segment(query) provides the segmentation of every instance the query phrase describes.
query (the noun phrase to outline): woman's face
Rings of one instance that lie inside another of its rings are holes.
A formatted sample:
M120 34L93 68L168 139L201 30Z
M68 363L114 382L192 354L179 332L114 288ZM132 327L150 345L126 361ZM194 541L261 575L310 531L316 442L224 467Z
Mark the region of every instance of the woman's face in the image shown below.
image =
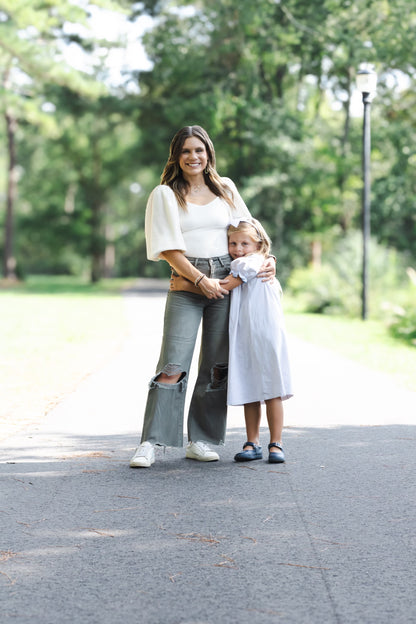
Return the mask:
M184 177L190 176L194 176L202 174L208 162L208 157L204 143L196 137L188 137L184 142L179 159L179 165L184 174Z

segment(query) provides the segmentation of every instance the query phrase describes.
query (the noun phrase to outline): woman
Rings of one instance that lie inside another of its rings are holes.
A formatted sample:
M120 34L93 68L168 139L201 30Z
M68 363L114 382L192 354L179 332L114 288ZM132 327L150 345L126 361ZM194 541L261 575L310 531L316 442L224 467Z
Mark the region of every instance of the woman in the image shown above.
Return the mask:
M250 213L231 180L219 176L215 168L215 151L211 140L205 130L199 126L186 126L177 132L171 143L169 158L161 178L161 184L154 189L148 200L145 225L148 259L155 261L163 259L169 263L173 273L182 276L200 288L201 295L189 292L168 292L165 311L163 340L155 377L151 379L145 413L141 442L129 465L134 468L150 467L155 461L154 444L183 447L183 416L186 390L191 362L200 322L203 321L198 375L188 415L188 443L185 457L202 461L214 461L219 459L218 454L210 449L206 443L220 444L224 442L226 425L226 399L227 393L229 296L219 281L229 276L231 259L228 253L227 227L231 219L250 217ZM274 276L274 261L269 261L258 276Z

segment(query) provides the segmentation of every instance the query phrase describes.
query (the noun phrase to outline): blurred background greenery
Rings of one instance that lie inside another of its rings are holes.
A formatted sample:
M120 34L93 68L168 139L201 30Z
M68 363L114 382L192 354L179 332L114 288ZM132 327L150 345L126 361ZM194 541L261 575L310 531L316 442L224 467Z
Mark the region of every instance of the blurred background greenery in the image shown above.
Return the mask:
M3 256L3 286L36 275L68 275L96 283L105 278L166 277L168 265L146 261L144 215L148 194L159 181L172 136L182 125L199 124L208 130L216 146L218 172L234 180L253 215L260 219L271 236L278 261L278 275L297 309L304 312L359 317L360 301L361 241L361 169L362 103L354 81L361 62L373 64L378 74L378 92L372 106L372 241L370 255L370 316L385 323L395 338L416 345L415 273L416 263L416 108L414 39L416 7L404 0L231 0L165 1L91 0L68 2L64 0L0 0L1 123L0 132L1 249ZM115 52L142 41L147 59L143 64L126 56L116 81L109 66ZM93 26L99 14L114 24L114 37L104 36ZM130 41L115 36L120 19L129 24Z

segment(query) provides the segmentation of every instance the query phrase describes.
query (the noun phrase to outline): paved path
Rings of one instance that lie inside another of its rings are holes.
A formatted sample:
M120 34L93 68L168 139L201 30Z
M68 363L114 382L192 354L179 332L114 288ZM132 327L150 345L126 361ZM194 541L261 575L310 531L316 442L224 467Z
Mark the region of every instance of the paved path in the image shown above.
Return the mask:
M149 470L130 470L127 464L136 444L149 378L156 362L163 312L163 295L158 291L126 296L126 313L132 330L129 339L113 361L85 381L39 425L2 442L0 505L0 593L2 622L17 624L126 624L232 624L237 623L340 624L416 623L416 523L415 486L416 394L395 388L390 380L335 355L291 338L292 358L298 396L287 403L284 441L288 461L281 467L262 462L246 465L235 464L231 459L245 439L241 409L230 410L227 440L219 462L204 464L185 459L183 449L159 450L156 464ZM263 445L267 446L267 429L262 430Z

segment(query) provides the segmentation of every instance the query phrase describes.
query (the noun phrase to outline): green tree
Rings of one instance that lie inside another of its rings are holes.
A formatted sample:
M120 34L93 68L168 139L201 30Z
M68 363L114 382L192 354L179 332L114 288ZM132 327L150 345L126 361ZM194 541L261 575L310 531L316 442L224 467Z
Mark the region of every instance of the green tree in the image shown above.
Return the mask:
M159 167L166 157L167 144L176 129L184 124L199 123L206 127L215 140L220 173L231 177L238 183L254 214L264 221L278 247L278 253L290 265L310 260L312 248L316 250L359 226L361 198L361 119L350 117L356 70L362 61L376 62L383 95L393 92L389 83L394 69L412 76L414 68L411 46L415 10L402 0L342 0L282 0L273 3L263 0L254 4L247 0L201 1L192 3L183 2L174 12L168 3L159 10L157 26L146 38L147 51L155 67L140 77L141 95L139 99L145 157ZM400 166L387 144L377 144L378 132L373 133L373 173L375 178L387 174L389 179ZM386 111L381 97L373 106L373 119L375 127ZM374 225L381 222L382 207L374 205ZM406 232L405 220L396 221L397 231ZM406 24L399 17L407 12Z
M44 95L46 85L52 84L63 85L75 92L94 98L104 92L103 85L84 73L71 69L64 60L63 49L65 43L72 40L90 50L94 48L94 41L83 41L79 35L66 35L68 24L86 24L90 5L120 10L120 4L107 0L91 0L88 4L80 5L69 3L64 0L35 0L29 3L24 0L0 0L0 61L3 68L1 79L1 112L6 124L8 161L7 192L4 244L3 270L5 278L14 278L16 263L13 250L14 246L13 224L14 220L14 208L17 192L17 164L16 133L18 124L23 122L36 125L51 136L55 136L58 130L53 116L45 114L43 109L46 103Z
M127 236L137 246L131 233L144 230L136 200L139 194L132 194L129 188L135 180L136 168L135 160L139 131L130 119L129 102L110 95L91 101L62 88L54 88L49 94L51 100L57 103L56 119L60 127L60 135L53 141L31 132L26 134L28 141L22 151L22 163L24 171L21 182L22 213L19 218L20 241L19 254L24 270L54 272L76 272L89 270L91 280L96 282L102 275L116 270L114 254L120 240Z

